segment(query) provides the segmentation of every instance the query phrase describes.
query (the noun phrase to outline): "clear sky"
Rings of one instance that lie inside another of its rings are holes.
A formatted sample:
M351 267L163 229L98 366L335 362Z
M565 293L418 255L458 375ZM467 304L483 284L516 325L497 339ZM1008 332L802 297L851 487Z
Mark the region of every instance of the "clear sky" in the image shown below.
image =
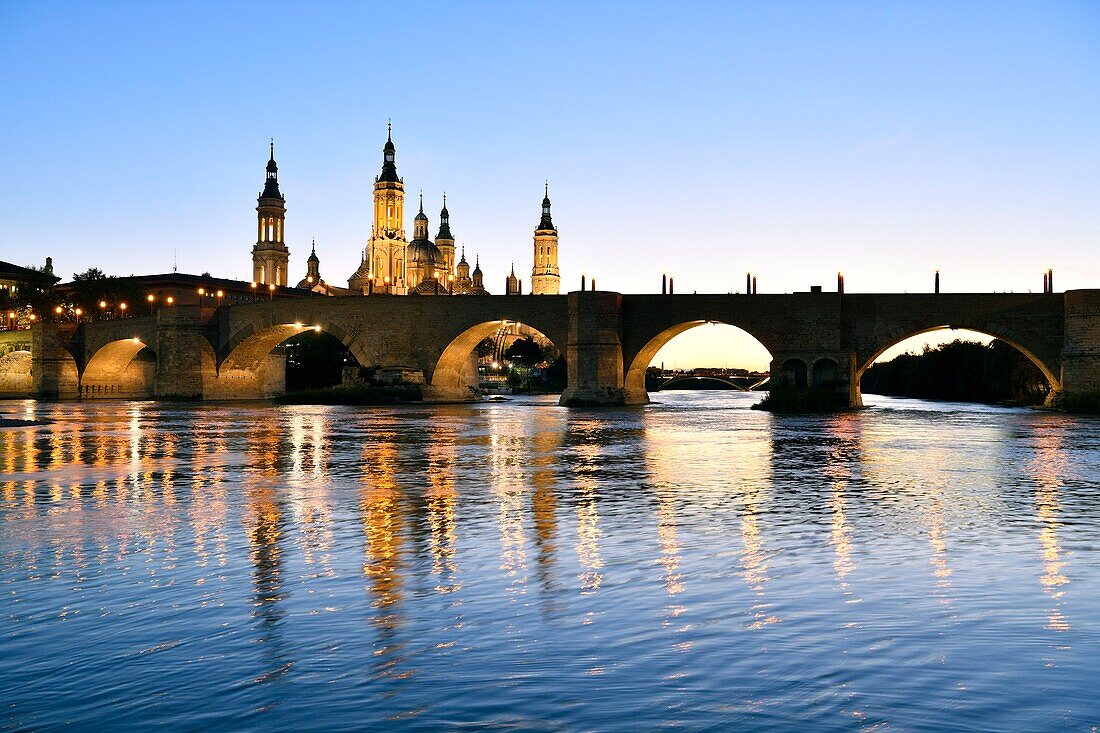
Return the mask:
M480 255L490 291L500 292L511 261L528 286L543 180L549 179L561 244L562 289L575 289L583 272L603 289L656 292L662 271L675 275L677 293L742 290L745 271L757 272L762 292L831 288L842 269L850 292L930 290L934 268L942 269L944 291L1040 290L1042 269L1054 266L1057 288L1100 287L1100 3L462 3L0 3L0 259L38 264L49 254L64 277L95 265L114 275L171 271L174 252L181 270L249 279L256 196L262 185L268 138L275 137L294 278L304 274L310 239L316 237L323 277L340 285L355 270L369 232L372 182L380 167L387 118L393 119L398 169L412 198L423 188L434 233L444 189L459 244ZM701 362L730 362L697 337L693 352Z

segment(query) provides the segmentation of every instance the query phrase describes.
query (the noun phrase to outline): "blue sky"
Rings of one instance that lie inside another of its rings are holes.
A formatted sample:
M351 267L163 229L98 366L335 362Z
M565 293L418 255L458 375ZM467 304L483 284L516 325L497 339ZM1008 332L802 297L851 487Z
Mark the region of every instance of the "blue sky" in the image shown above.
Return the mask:
M662 271L675 275L678 292L726 292L742 288L746 270L758 272L761 290L781 292L832 284L841 269L851 292L927 290L939 266L946 291L1039 290L1043 268L1055 267L1058 289L1100 284L1100 3L567 3L224 3L0 3L0 7L0 259L30 264L50 255L65 276L96 265L113 274L169 271L175 251L180 270L246 278L269 136L276 139L294 273L303 272L310 239L316 237L323 276L339 284L354 270L369 232L371 183L380 166L387 117L393 119L398 168L412 197L423 188L433 228L446 189L454 233L470 255L479 252L490 290L500 291L511 261L527 281L543 179L550 179L565 287L576 288L583 272L604 288L632 292L658 290Z

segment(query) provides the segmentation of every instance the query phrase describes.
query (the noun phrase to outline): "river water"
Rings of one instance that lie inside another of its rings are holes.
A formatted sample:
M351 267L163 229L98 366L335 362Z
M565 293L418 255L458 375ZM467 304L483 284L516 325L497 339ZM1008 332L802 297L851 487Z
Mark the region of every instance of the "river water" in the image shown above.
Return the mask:
M728 392L662 393L646 408L600 411L565 410L546 397L468 406L370 408L105 402L73 404L0 403L4 415L49 420L40 427L0 431L0 726L15 729L172 730L660 730L1089 730L1100 718L1100 422L1029 410L868 397L869 411L826 417L778 417L747 409L759 396Z

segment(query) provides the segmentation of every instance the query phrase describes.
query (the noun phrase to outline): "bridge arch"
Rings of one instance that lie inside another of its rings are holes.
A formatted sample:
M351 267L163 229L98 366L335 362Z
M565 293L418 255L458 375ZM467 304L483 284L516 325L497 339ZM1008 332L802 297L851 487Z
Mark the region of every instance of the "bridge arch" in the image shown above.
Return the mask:
M499 319L483 322L470 326L453 338L441 351L430 373L427 398L436 401L466 401L477 395L478 379L476 365L471 358L478 344L509 326L516 325L526 328L553 344L564 359L565 353L561 345L543 331L522 321Z
M285 361L271 354L277 347L295 337L314 332L325 333L339 341L360 365L370 364L360 341L354 338L339 324L327 319L283 322L270 318L257 318L238 328L234 334L224 342L216 370L217 376L212 391L220 398L263 397L285 392Z
M1062 389L1060 370L1056 355L1052 354L1041 355L1016 339L1004 335L1000 329L966 325L949 325L945 324L913 329L898 329L879 341L873 349L864 354L857 355L857 366L853 381L857 388L863 375L885 351L909 339L923 334L946 330L956 330L974 332L1003 342L1011 346L1021 353L1039 369L1053 392Z
M812 387L822 387L831 385L837 381L839 374L839 366L836 360L830 357L822 357L813 362L810 381Z
M685 321L665 328L654 335L641 347L626 366L623 381L627 404L643 404L648 401L645 379L647 369L659 351L676 337L694 328L709 324L717 324L731 326L743 332L752 338L771 354L774 353L772 348L754 332L741 325L727 321L707 319Z
M153 397L157 362L156 354L139 336L126 339L119 339L102 344L91 356L80 373L78 396L84 399L109 398L124 399L149 399Z
M776 382L798 388L804 388L808 386L809 372L806 361L800 358L794 357L783 360L781 367L781 372L780 379Z

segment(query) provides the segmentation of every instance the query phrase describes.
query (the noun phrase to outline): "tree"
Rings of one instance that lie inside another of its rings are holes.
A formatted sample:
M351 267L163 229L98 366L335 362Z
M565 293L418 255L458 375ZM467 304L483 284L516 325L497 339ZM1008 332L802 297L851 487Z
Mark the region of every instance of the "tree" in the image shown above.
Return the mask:
M531 336L515 340L505 352L504 356L506 361L532 366L542 363L547 358L544 350Z
M73 282L87 282L107 279L108 277L103 271L98 268L90 268L82 273L75 273L73 277Z

